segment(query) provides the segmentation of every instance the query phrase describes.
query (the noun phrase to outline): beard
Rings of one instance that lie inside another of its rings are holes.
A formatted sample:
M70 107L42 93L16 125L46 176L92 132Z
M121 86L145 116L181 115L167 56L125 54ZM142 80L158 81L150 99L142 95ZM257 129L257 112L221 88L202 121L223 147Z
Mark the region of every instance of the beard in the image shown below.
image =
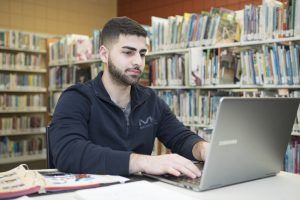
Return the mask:
M141 74L139 75L127 75L125 74L119 69L114 65L110 58L108 60L108 70L113 80L117 83L121 85L130 86L128 85L133 85L137 84L140 78ZM128 68L124 71L126 72L132 68ZM135 69L140 70L140 68L138 67L133 68Z

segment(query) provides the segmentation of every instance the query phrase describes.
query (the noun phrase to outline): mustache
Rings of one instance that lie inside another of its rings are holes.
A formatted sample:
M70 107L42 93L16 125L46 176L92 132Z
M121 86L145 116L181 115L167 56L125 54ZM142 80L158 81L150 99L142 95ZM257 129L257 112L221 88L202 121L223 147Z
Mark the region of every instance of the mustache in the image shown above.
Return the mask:
M137 70L141 72L142 72L140 68L141 67L131 67L133 68L128 68L125 70L126 72L130 70L134 70L132 69Z

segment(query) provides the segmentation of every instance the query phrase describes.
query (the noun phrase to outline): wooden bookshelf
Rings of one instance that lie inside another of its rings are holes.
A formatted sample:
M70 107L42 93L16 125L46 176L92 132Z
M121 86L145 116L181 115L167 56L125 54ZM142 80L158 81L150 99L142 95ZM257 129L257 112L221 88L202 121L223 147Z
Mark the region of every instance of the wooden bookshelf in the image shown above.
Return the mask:
M46 60L46 39L44 35L27 32L23 32L12 30L0 30L0 61L0 100L1 104L0 111L0 122L2 125L0 129L0 144L1 148L0 155L0 170L6 168L12 164L18 164L25 163L30 166L32 161L39 167L46 168L45 161L46 157L45 153L45 129L47 122L47 84L46 79L47 75ZM40 145L28 148L32 142Z
M279 30L280 24L276 30L271 30L268 24L273 24L273 19L268 19L269 23L261 24L252 30L249 26L244 26L244 22L253 20L249 18L239 19L247 12L258 7L245 5L244 10L228 11L229 15L235 16L235 22L228 23L227 30L235 23L240 24L240 38L234 38L229 35L226 42L218 39L219 32L222 28L222 17L209 13L194 13L183 16L171 16L167 18L152 17L152 51L146 55L146 61L150 67L151 77L149 76L151 84L150 88L154 89L167 103L178 118L184 124L200 135L207 129L212 129L219 101L222 96L259 97L277 96L286 97L300 97L300 75L299 71L300 55L300 36L298 23L299 19L295 19L295 24L289 24L285 30ZM229 71L233 77L229 81L222 76L221 69L222 61L232 64L233 60L237 62L233 66L235 71ZM185 69L180 69L180 64L172 62L175 56L183 56L189 61L182 63ZM299 139L300 119L297 119L293 129L292 136ZM173 83L170 78L175 75L185 80L181 84ZM163 148L161 144L156 146L157 150L155 154L159 154ZM207 17L212 21L207 28L204 22ZM269 9L274 9L271 4L267 4ZM293 16L289 15L287 19L292 20ZM282 7L281 13L287 7ZM259 15L267 14L262 11ZM198 77L195 79L195 72Z

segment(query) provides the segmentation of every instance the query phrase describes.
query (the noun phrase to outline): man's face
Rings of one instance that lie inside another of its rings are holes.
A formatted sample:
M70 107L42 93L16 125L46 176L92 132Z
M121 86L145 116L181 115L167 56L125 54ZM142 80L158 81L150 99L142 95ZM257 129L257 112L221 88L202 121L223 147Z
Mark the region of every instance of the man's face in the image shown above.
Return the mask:
M112 79L122 85L132 85L136 84L139 80L142 72L143 72L145 64L145 55L147 50L146 47L146 38L144 37L132 35L120 35L118 40L114 45L113 43L109 51L108 62L108 70Z

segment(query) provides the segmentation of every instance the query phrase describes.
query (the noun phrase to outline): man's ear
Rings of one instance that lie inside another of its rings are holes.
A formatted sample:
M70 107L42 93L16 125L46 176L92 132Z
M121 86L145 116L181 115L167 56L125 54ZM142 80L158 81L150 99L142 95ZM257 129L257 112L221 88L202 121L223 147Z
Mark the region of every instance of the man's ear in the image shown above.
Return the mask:
M103 63L108 63L108 59L109 53L108 49L103 45L101 45L99 51L99 55Z

